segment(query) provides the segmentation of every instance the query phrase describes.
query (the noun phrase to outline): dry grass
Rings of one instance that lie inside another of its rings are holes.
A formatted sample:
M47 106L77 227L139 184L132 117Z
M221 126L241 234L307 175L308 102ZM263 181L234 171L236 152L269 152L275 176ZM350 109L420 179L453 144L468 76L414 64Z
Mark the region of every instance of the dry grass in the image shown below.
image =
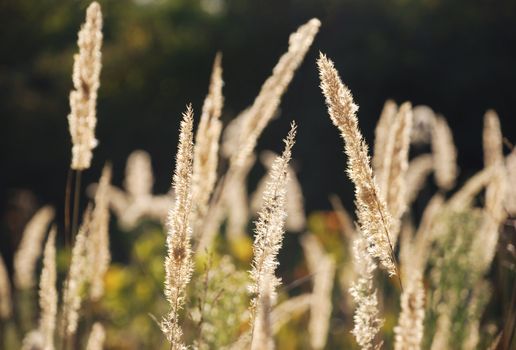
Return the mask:
M0 258L0 345L10 348L57 350L82 349L253 349L296 348L305 349L346 348L443 349L510 348L513 335L514 301L496 304L508 310L503 317L487 307L494 293L491 266L499 255L496 277L514 281L514 245L505 236L500 240L501 229L516 205L509 179L515 178L515 152L505 158L499 118L494 111L486 112L483 139L485 167L457 189L457 152L447 121L427 107L386 101L376 129L373 161L359 127L358 108L348 87L344 85L332 61L322 54L317 61L321 86L331 120L342 135L347 162L347 174L355 187L356 223L337 198L332 196L334 227L320 223L318 215L305 216L302 189L290 164L297 128L293 122L280 156L265 152L261 159L268 171L250 202L248 198L247 177L254 163L256 143L275 113L296 69L300 66L321 24L313 18L291 35L288 48L261 89L253 104L224 128L220 117L223 111L221 54L216 55L209 87L198 126L194 131L193 109L189 105L182 118L171 193L159 195L152 193L154 178L149 154L139 150L128 158L124 190L111 186L111 167L106 165L97 185L89 189L92 200L77 231L65 227L65 236L71 238L71 250L55 242L61 230L53 226L47 238L47 230L55 215L48 205L39 210L27 225L14 260L14 290ZM79 54L75 56L69 120L72 139L72 169L77 170L76 183L80 183L80 171L90 168L95 145L96 99L101 63L102 20L100 6L94 2L87 10L86 21L79 33ZM113 306L121 295L115 284L132 276L119 277L126 267L110 262L110 211L119 226L143 239L148 237L136 229L146 220L154 221L158 250L147 241L132 252L137 272L143 273L144 283L126 284L126 288L147 298L145 304ZM307 263L295 268L295 282L283 285L278 268L285 231L297 231L311 230L299 238ZM135 319L137 329L148 328L148 341L115 326L112 315L136 307L144 308ZM419 219L412 207L421 190L430 183L438 188ZM432 152L410 156L410 145L431 142ZM41 271L39 282L39 308L35 303L36 271ZM377 266L398 278L400 283L379 273ZM251 215L255 214L254 233L248 229ZM339 276L341 289L335 287L335 275ZM152 294L153 284L159 291L161 298ZM65 274L62 289L55 288ZM510 283L496 287L512 290ZM228 171L220 173L224 161ZM158 322L153 314L164 315ZM433 171L436 184L428 176ZM42 269L38 264L43 251ZM157 324L146 322L153 317Z

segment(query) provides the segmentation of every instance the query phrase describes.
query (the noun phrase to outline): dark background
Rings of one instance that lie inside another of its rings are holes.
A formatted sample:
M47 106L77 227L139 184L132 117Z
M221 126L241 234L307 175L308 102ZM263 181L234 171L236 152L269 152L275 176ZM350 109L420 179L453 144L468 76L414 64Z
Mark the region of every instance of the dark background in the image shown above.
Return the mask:
M294 153L305 195L307 212L329 208L328 194L338 193L348 208L352 208L353 188L344 173L345 161L338 132L330 123L319 88L315 60L320 50L334 60L345 83L349 85L359 106L360 127L370 145L375 125L385 99L392 98L399 103L409 99L414 104L426 104L447 117L458 147L462 181L482 166L481 136L483 113L491 107L499 111L504 135L515 143L516 57L516 1L426 0L330 0L314 1L172 0L152 1L100 0L104 16L103 68L99 93L97 134L100 144L94 152L93 167L85 173L85 184L96 180L105 161L113 161L115 185L121 183L127 156L135 149L146 149L152 156L156 180L155 192L164 193L170 186L180 116L187 103L192 102L198 117L207 88L214 55L219 49L223 54L225 108L222 116L225 124L251 103L281 54L286 51L289 34L310 18L317 17L322 21L321 30L281 104L280 118L268 125L257 148L280 151L291 119L299 123L298 139ZM76 50L76 36L89 1L1 0L0 5L0 184L3 251L7 242L5 232L15 230L12 197L17 189L30 189L40 204L50 203L61 209L70 157L70 142L66 117L69 111L68 96L71 86L72 57ZM259 167L251 176L251 185L262 175Z

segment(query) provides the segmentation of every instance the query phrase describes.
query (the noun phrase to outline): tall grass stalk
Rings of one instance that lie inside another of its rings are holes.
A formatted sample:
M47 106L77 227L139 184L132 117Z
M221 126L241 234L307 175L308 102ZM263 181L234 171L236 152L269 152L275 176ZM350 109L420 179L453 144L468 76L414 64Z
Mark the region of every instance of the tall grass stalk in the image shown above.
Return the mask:
M331 60L321 53L317 62L319 69L320 85L325 98L331 120L340 131L345 143L345 152L348 158L347 172L355 187L355 195L360 229L361 233L368 242L368 249L371 255L379 260L381 267L387 271L390 276L397 274L401 285L401 279L397 270L391 236L391 229L393 225L393 219L389 213L385 202L374 177L370 162L367 145L364 140L358 127L357 113L358 107L354 102L350 90L342 83L338 73Z
M255 230L255 238L253 246L253 257L252 268L250 273L252 281L249 289L253 296L251 303L252 345L256 342L263 344L263 340L257 341L255 331L261 335L268 330L265 326L270 315L268 314L276 299L276 288L281 282L275 275L275 271L278 265L277 256L282 244L286 214L285 210L286 194L286 188L288 181L288 165L295 140L296 132L296 124L292 123L291 128L284 142L285 148L281 156L276 158L270 172L269 181L263 195L263 206L259 212Z
M167 255L165 261L165 295L169 305L169 310L166 316L161 320L161 329L170 344L170 349L178 350L187 349L182 338L183 334L180 322L180 311L184 307L186 295L186 288L191 279L193 268L191 245L191 235L190 214L192 206L192 194L193 150L193 109L188 106L181 122L180 133L175 170L173 178L173 186L176 197L175 205L170 211L167 225L168 229L166 241L167 249Z

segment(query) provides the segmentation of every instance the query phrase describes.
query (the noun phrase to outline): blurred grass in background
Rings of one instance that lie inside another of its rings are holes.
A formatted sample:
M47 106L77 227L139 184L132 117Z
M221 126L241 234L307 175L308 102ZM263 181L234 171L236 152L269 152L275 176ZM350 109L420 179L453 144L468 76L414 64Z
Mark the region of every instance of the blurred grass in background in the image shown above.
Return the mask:
M344 157L335 149L340 149L338 137L325 117L324 105L318 91L314 57L321 49L338 62L338 67L360 106L361 126L369 142L372 138L373 128L386 98L428 105L446 116L455 132L463 178L481 167L479 142L482 116L487 108L495 108L501 116L503 131L514 141L514 108L516 76L514 65L516 58L516 3L508 0L497 1L496 6L487 1L391 0L386 1L326 0L239 1L223 0L100 1L105 15L102 80L98 108L98 138L101 142L96 152L96 168L88 174L85 183L95 181L105 160L112 160L116 169L121 169L129 153L138 148L151 152L157 173L157 188L161 193L168 189L177 138L178 117L188 101L199 110L206 91L213 57L219 49L223 54L225 106L222 117L226 123L251 102L279 56L285 50L288 34L312 16L323 21L320 34L282 102L280 117L260 140L260 149L277 147L292 118L300 125L298 145L295 152L309 211L328 207L327 194L336 191L350 204L351 188L343 179ZM26 0L4 0L0 5L1 40L0 57L0 138L2 173L0 177L0 192L4 212L12 188L31 188L42 202L62 203L69 156L67 122L70 77L77 30L88 2L47 0L35 2ZM115 171L115 183L121 179L123 173ZM330 163L335 171L321 172Z

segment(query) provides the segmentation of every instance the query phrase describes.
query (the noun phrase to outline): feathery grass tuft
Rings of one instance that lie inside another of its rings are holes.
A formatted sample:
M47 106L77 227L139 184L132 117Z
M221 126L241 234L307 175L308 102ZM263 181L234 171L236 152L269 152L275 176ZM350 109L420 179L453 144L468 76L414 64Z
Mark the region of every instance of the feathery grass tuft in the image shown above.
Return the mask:
M97 121L96 111L97 95L97 91L100 85L99 79L101 67L102 25L102 15L100 5L96 2L92 2L87 9L86 18L85 22L78 34L78 41L79 53L74 56L73 77L74 90L70 92L70 106L71 110L68 117L70 134L72 141L72 154L71 169L78 170L88 169L90 167L92 158L92 151L96 146L98 142L95 138L95 129Z
M483 139L484 162L485 168L497 164L502 164L504 160L503 159L503 137L501 132L501 128L499 118L497 114L494 110L488 110L485 114L484 118Z
M372 256L379 259L382 268L386 270L390 276L397 274L390 230L393 224L393 220L381 195L370 165L370 160L367 146L358 127L358 122L356 114L358 107L354 102L350 90L342 83L338 73L331 60L321 53L317 62L319 69L319 74L321 82L320 86L325 97L330 117L335 126L339 128L345 143L345 152L348 158L347 172L355 187L355 194L359 224L361 233L368 242L368 250Z
M289 166L289 181L287 185L286 212L287 210L286 229L289 231L298 232L304 229L306 224L306 219L304 207L304 200L301 185L292 166ZM261 208L263 199L262 194L264 192L268 179L268 174L262 178L258 184L255 191L252 196L250 206L253 213L257 213L260 208ZM267 170L269 171L277 155L273 152L269 151L265 151L260 154L260 160Z
M398 325L394 328L395 338L394 350L414 350L421 349L421 344L423 337L424 330L425 302L425 293L422 278L422 271L418 271L410 268L406 271L406 286L401 296L401 310L398 321Z
M6 267L3 259L0 254L0 319L7 319L11 317L12 311L11 286L8 275Z
M93 324L91 332L89 336L88 341L86 346L86 350L102 350L105 338L105 331L103 326L98 322L97 322Z
M183 332L180 323L180 311L185 303L186 288L191 278L193 267L191 244L191 237L190 214L192 206L192 199L191 195L192 185L193 157L193 110L189 104L181 122L180 133L175 170L173 178L173 186L176 197L175 206L169 211L167 239L167 256L165 260L165 295L169 305L169 313L161 320L161 328L173 350L186 349L182 339Z
M310 320L309 325L310 341L312 349L323 349L326 345L329 329L332 310L332 293L336 267L334 259L325 252L323 247L314 235L309 234L302 237L301 242L304 252L309 270L313 277L313 289L310 306Z
M374 152L372 162L374 170L376 174L381 174L384 170L384 165L386 154L386 147L389 140L389 134L395 119L398 109L397 104L392 100L387 100L384 105L377 124L375 129Z
M254 331L263 330L264 317L270 317L270 315L264 315L276 301L276 288L281 283L275 275L275 270L278 265L277 256L282 244L286 214L285 210L286 194L286 188L288 180L288 164L291 158L292 148L295 142L297 124L292 123L291 128L284 142L286 146L281 156L276 158L271 168L269 179L263 197L263 206L259 212L255 230L255 236L253 248L254 255L250 274L252 281L249 289L253 296L251 303L251 323L253 327L253 344L255 340ZM265 302L270 304L268 308L264 304Z
M39 324L39 330L43 338L44 349L54 349L54 336L57 312L58 296L56 288L57 273L56 268L56 227L54 226L51 230L44 249L43 266L41 274L40 282L39 301L41 312Z
M349 291L356 305L353 318L354 322L354 327L352 332L361 349L366 350L375 348L375 339L384 322L379 315L377 291L374 287L373 274L377 267L367 250L367 242L362 237L358 236L353 243L353 253L354 251L353 261L357 276L357 280L353 282Z
M407 208L406 195L406 176L408 168L408 164L410 140L410 136L412 125L412 108L410 102L405 102L400 107L393 122L386 147L386 153L384 163L383 181L380 182L380 189L385 196L386 204L389 211L394 220L391 229L392 246L396 246L397 237L401 226L400 221Z
M26 226L23 233L22 240L18 249L15 254L14 261L14 278L15 286L19 289L26 289L31 288L36 284L35 279L35 269L37 261L41 255L42 251L42 247L49 224L54 218L55 212L53 208L47 205L37 211Z
M111 259L109 244L109 208L108 204L110 183L111 179L111 165L106 165L103 170L95 196L95 205L92 213L92 217L90 225L90 232L88 238L88 258L90 267L89 271L90 275L90 296L93 301L98 301L104 293L104 276L109 266Z
M88 280L89 274L89 262L87 257L88 247L88 236L92 219L91 208L87 208L82 224L75 238L68 274L64 284L63 290L60 332L61 336L65 339L69 339L74 335L77 330L79 319L79 312L83 298L82 291Z
M222 129L222 123L220 120L224 99L222 93L223 84L221 63L222 55L217 53L213 66L212 74L208 94L205 99L199 124L195 137L193 169L192 185L193 209L192 214L193 236L197 238L201 236L201 231L204 220L208 210L208 203L215 186L217 174L219 143Z
M453 139L452 133L444 117L440 116L435 118L432 133L432 148L434 163L434 174L437 185L443 190L450 190L455 184L458 171L456 162L457 156L457 151Z

